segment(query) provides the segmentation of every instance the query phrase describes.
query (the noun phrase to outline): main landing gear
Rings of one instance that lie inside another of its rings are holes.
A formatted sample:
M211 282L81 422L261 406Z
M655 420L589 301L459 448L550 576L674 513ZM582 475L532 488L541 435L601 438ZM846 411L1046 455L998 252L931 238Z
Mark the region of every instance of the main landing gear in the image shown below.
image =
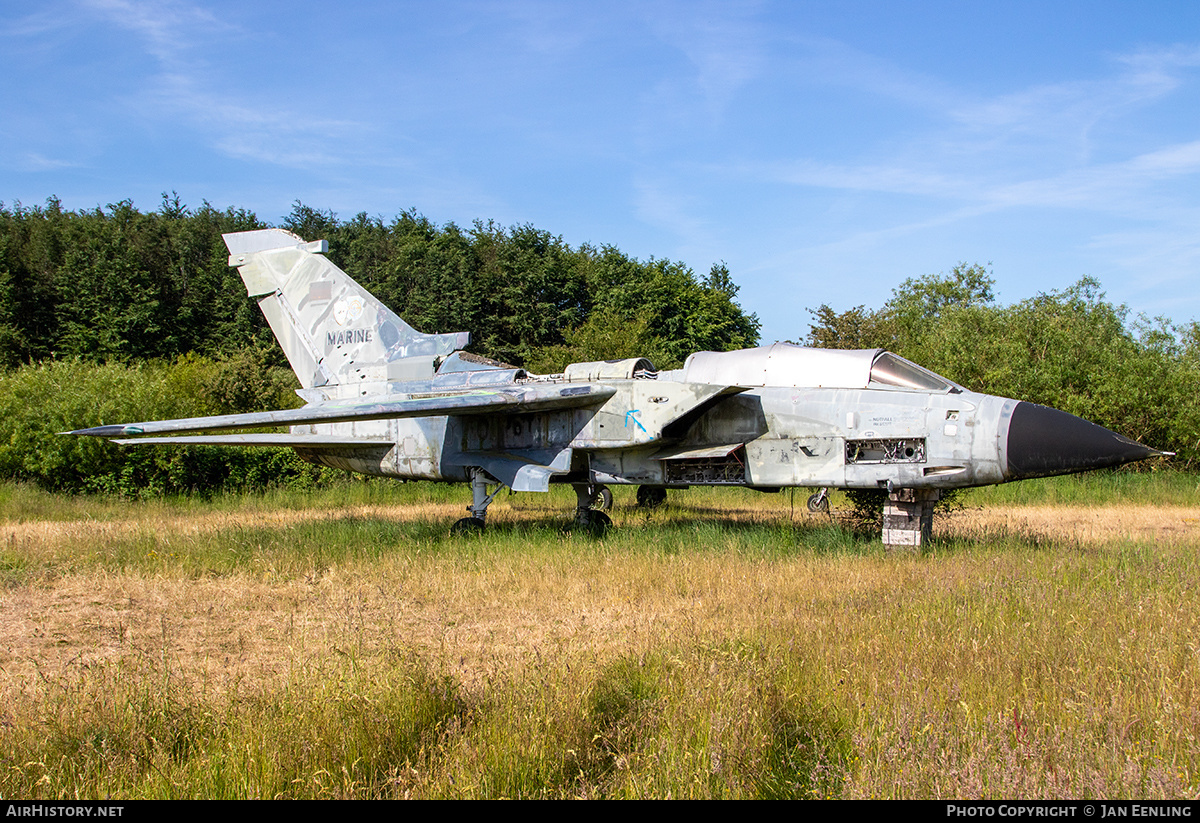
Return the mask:
M589 532L597 536L603 535L612 525L611 519L605 512L612 509L613 497L611 490L604 485L591 483L572 484L577 496L577 507L572 525L575 529ZM458 520L451 528L451 533L456 535L481 533L485 529L487 508L504 486L480 468L473 468L471 472L472 505L467 508L470 516Z
M592 508L598 510L606 512L611 511L613 506L613 495L611 491L607 486L601 485L596 485Z
M467 508L471 516L458 520L451 528L451 534L461 534L480 533L485 529L487 508L503 487L482 469L476 468L471 470L472 505ZM495 489L489 493L487 486L495 484Z
M612 507L612 493L607 487L597 484L574 484L573 487L577 495L577 505L574 524L575 529L588 532L601 537L612 525L611 519L604 511Z
M666 489L658 486L651 486L643 485L638 487L636 498L638 507L650 509L658 507L665 503L667 495Z

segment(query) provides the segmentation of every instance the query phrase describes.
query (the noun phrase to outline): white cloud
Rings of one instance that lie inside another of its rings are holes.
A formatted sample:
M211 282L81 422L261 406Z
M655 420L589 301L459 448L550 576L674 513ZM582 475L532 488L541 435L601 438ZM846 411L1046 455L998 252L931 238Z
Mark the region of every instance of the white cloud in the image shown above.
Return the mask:
M29 152L16 157L11 167L18 171L29 172L38 172L75 167L81 164L77 162L47 157L40 153Z
M326 117L295 105L292 99L252 99L246 87L221 89L220 73L211 71L203 57L215 39L237 40L245 34L198 5L172 0L133 2L129 0L80 0L84 7L101 16L109 24L134 33L141 47L159 63L159 70L138 79L139 89L120 102L130 111L126 119L152 130L183 127L197 130L215 151L235 159L259 161L292 168L305 168L342 162L353 137L368 131L362 123Z
M103 17L111 24L132 31L142 39L148 52L165 64L173 65L181 62L192 49L194 42L205 34L212 35L233 30L209 11L196 5L175 0L144 0L137 2L130 0L80 0L81 4Z
M696 96L708 117L720 117L737 92L766 69L765 38L756 19L762 4L752 2L737 4L708 2L679 4L661 2L645 6L643 13L654 34L685 57L692 71L684 78L659 79L657 98L676 98L677 104Z
M638 219L671 233L681 242L688 245L703 245L711 234L708 221L697 215L699 205L686 195L679 194L668 182L640 179L634 182L635 202L635 213Z

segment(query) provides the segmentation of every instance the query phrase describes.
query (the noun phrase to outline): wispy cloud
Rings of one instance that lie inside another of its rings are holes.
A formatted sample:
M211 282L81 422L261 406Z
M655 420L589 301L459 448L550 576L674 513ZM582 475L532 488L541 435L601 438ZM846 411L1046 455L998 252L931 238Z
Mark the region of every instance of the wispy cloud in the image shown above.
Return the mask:
M1161 184L1200 174L1200 140L1164 147L1120 161L1067 169L1045 176L1011 180L998 173L941 172L932 167L898 166L846 166L803 161L761 169L761 177L785 184L835 190L909 195L943 203L941 214L933 223L944 223L997 211L1030 208L1049 208L1104 212L1141 220L1168 216L1178 207L1161 192ZM915 223L903 222L894 228L905 234L929 227L930 221Z
M642 178L634 181L635 212L639 219L669 233L687 245L705 245L707 238L711 236L710 225L706 219L697 215L701 210L700 205L671 185Z
M966 102L968 97L949 82L835 39L809 34L790 33L785 35L772 35L777 53L772 55L775 70L797 87L826 88L893 102L915 110L938 114Z
M81 164L74 161L52 158L36 152L30 152L14 157L10 167L17 171L30 172L37 172L75 167Z
M485 13L505 18L508 24L503 27L506 36L512 38L517 47L517 52L526 55L532 54L561 58L576 52L596 31L596 23L587 6L566 5L548 0L520 0L501 4L483 2L478 8Z
M1180 83L1180 69L1200 67L1200 46L1193 44L1179 44L1173 46L1155 49L1145 49L1114 57L1117 61L1129 67L1131 77L1135 79L1137 84L1146 87L1158 87L1173 88Z
M739 90L765 70L765 38L757 18L763 4L757 2L731 3L683 3L663 2L648 5L642 13L654 34L684 57L691 70L685 74L660 80L655 97L657 101L672 100L676 106L686 106L689 100L700 101L699 109L709 118L720 118Z
M1136 157L1127 164L1132 172L1161 179L1200 172L1200 140L1171 146Z
M929 122L930 134L919 134L893 149L889 158L876 157L859 165L803 159L740 165L749 174L789 185L894 193L945 199L954 209L968 204L988 208L1043 206L1125 211L1145 208L1140 197L1152 193L1157 184L1200 173L1200 141L1154 146L1120 157L1128 140L1098 135L1093 139L1104 142L1101 151L1081 153L1074 148L1101 117L1116 118L1137 105L1162 99L1181 83L1180 71L1200 64L1200 50L1173 49L1156 55L1146 52L1117 62L1128 70L1110 79L1075 83L1048 84L949 109L946 113L956 128L946 128L946 121ZM1038 140L1015 140L1017 135L1037 134ZM1094 153L1111 158L1096 163Z
M230 157L253 160L298 168L342 162L348 139L369 129L364 124L322 116L310 111L296 109L273 100L253 101L233 95L220 94L201 87L194 77L177 74L163 74L143 94L143 99L159 116L183 118L210 136L214 148Z
M1156 51L1145 50L1129 55L1111 57L1111 63L1118 69L1107 76L1075 81L1043 84L956 107L947 113L962 129L949 137L962 148L979 156L1005 160L1016 166L1043 165L1049 161L1085 166L1098 157L1111 157L1123 148L1113 137L1112 128L1123 119L1166 98L1185 82L1187 72L1200 64L1200 49L1172 47Z
M755 172L753 163L741 167L766 180L793 185L845 190L896 193L957 199L976 195L978 191L977 181L964 177L929 169L896 165L891 166L870 164L856 166L824 163L808 160L799 160L782 163L762 165Z
M197 38L232 31L233 27L221 21L208 10L196 5L175 0L145 0L139 3L132 0L80 0L81 5L99 15L110 24L133 32L142 42L147 51L168 66L178 65L187 57L193 57L193 47Z
M131 103L141 121L170 120L186 122L207 136L212 149L229 157L296 168L336 164L348 138L366 131L364 124L324 117L280 99L253 100L243 88L220 90L218 74L210 70L204 56L215 39L244 40L246 34L198 5L177 0L134 2L130 0L80 0L84 6L113 26L132 32L140 46L159 63L159 71L143 79L142 86Z
M44 7L35 9L25 14L0 21L0 37L13 41L32 42L47 35L70 28L74 23L65 18L58 9Z

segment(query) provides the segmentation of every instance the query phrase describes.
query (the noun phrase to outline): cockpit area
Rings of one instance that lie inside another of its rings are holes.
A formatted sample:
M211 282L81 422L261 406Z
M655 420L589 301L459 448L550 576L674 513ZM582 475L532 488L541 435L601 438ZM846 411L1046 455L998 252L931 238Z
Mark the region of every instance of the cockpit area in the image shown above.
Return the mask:
M956 390L957 386L942 377L890 352L880 351L874 359L870 370L869 385L876 386L896 387L931 392L946 392Z

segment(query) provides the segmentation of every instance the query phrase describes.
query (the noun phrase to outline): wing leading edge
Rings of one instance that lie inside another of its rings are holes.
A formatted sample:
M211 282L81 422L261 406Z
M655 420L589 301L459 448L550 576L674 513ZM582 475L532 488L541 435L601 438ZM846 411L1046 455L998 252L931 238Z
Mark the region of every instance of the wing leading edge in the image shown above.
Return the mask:
M557 385L508 387L495 390L476 390L451 394L411 395L397 399L371 398L353 402L327 402L303 407L298 409L98 426L69 432L74 435L104 437L128 443L164 442L152 435L207 431L223 431L274 426L331 423L448 415L511 414L599 405L617 393L614 387L592 384L570 386ZM264 442L238 441L222 438L207 441L211 444L244 445L268 445ZM336 445L330 442L318 443L315 435L305 435L303 444ZM277 442L269 445L301 445L294 442ZM369 440L361 439L359 443L369 445Z
M109 441L118 445L153 445L275 447L310 448L326 450L339 449L368 448L380 446L389 447L396 445L389 438L356 436L335 436L277 433L251 433L245 434L165 436L136 438L119 438Z

